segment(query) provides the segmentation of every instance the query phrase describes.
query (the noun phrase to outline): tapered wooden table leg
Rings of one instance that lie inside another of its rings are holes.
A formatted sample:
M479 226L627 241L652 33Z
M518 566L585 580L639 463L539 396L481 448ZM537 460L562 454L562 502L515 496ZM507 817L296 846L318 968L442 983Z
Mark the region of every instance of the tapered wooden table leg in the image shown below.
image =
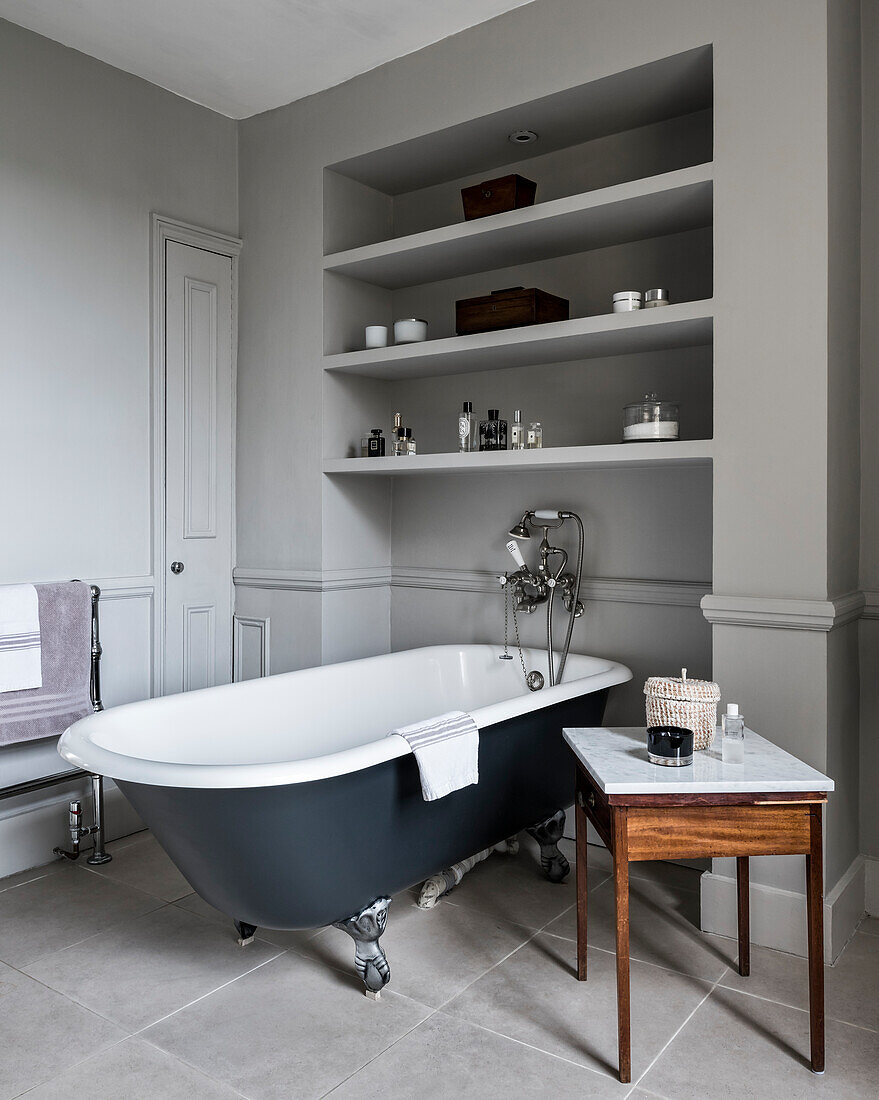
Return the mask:
M817 1073L824 1072L825 1062L823 894L822 805L815 805L811 807L810 830L810 851L806 858L806 878L809 966L810 1033L811 1043L811 1069Z
M576 878L577 900L577 979L584 982L587 978L587 817L582 802L582 794L578 789L575 813L576 831Z
M750 919L749 896L749 857L737 857L737 886L738 920L739 972L743 976L750 976Z
M614 884L616 919L617 999L618 1023L619 1078L624 1084L631 1081L630 993L629 926L629 877L626 808L614 808L612 822L613 838Z

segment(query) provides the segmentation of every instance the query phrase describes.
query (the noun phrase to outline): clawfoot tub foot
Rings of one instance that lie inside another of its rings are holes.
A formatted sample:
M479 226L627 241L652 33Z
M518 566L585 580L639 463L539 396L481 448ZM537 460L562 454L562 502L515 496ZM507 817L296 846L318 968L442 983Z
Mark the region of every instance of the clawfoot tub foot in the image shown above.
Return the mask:
M242 921L235 920L234 924L238 937L238 944L243 947L246 946L252 942L258 927Z
M570 866L568 861L558 848L558 843L564 835L565 815L564 810L559 810L552 816L526 830L539 844L541 865L544 873L550 882L561 883L570 872Z
M364 983L366 995L378 1000L383 987L390 981L390 967L378 940L386 929L388 909L392 899L384 896L378 898L359 912L341 921L334 922L334 926L344 931L355 941L355 968Z

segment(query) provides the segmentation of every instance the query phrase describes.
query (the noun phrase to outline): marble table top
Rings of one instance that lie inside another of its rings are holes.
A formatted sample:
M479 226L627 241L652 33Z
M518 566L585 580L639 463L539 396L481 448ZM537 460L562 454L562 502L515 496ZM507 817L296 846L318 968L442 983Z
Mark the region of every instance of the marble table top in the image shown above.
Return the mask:
M722 733L718 729L711 749L695 752L692 765L677 767L654 765L647 758L645 727L591 728L567 728L563 730L564 738L582 765L605 794L629 794L704 793L832 791L835 783L826 776L747 728L745 734L745 762L739 765L723 764L721 756Z

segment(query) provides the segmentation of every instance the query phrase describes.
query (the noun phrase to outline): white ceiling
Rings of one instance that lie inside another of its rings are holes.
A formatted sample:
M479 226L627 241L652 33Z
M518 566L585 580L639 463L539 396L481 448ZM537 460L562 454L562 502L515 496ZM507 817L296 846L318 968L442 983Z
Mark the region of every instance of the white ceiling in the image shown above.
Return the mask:
M334 85L531 0L0 0L0 16L235 119L248 117Z

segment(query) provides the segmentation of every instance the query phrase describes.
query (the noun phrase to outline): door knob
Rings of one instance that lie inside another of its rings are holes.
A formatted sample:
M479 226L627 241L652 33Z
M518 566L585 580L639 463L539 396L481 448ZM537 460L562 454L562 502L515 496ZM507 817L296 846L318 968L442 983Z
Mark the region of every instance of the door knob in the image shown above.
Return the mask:
M178 575L183 572L185 567L183 562L179 561L172 562L170 567L172 574Z

